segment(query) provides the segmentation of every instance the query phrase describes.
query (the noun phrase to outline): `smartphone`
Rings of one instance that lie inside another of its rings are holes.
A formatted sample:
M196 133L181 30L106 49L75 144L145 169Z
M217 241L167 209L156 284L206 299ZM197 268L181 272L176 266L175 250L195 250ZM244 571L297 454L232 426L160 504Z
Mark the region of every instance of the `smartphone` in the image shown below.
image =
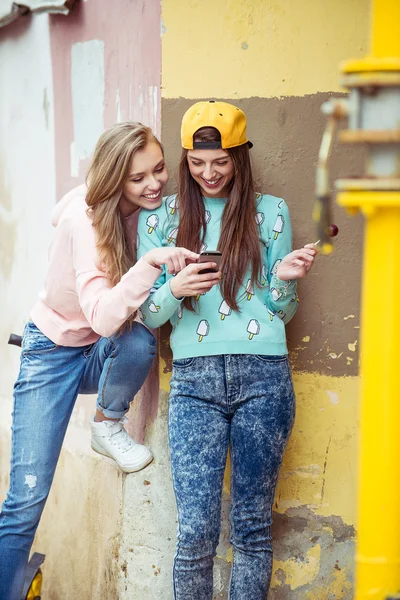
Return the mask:
M203 274L215 272L219 271L222 258L221 252L217 251L213 251L205 251L201 253L197 262L200 263L213 262L217 264L217 268L213 269L208 269L210 268L204 269L199 271L199 274Z

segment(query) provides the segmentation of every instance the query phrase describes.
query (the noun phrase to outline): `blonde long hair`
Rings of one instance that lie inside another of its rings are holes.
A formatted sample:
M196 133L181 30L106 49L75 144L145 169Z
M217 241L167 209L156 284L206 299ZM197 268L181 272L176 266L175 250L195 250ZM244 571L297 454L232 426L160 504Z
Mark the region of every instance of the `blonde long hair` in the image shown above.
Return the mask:
M99 268L104 271L112 286L116 285L122 277L136 261L136 245L134 240L129 240L126 229L125 220L120 210L119 205L123 192L123 188L129 174L133 156L138 151L143 149L151 141L156 141L162 147L160 143L155 137L151 129L137 122L125 122L116 124L104 132L100 137L97 143L91 165L86 178L88 189L86 200L88 207L88 214L92 220L96 234L99 259Z

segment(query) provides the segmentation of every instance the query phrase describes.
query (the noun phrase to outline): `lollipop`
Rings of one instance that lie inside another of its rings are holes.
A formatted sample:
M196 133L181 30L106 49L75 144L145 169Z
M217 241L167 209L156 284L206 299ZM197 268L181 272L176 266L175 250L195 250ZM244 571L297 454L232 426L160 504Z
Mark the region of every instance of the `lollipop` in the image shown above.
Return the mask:
M338 235L339 229L336 224L331 224L328 228L328 233L329 237L335 237Z
M331 224L327 229L327 233L330 238L336 237L338 235L339 229L336 224ZM318 241L313 244L316 248L316 250L320 251L321 247L320 242L321 244L321 239L318 240Z

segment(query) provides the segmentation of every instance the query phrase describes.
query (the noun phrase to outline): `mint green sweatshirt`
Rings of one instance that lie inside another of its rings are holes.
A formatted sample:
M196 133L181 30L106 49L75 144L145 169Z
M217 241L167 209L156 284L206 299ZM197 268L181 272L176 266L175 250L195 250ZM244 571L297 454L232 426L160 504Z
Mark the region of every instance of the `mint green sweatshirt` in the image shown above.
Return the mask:
M276 269L283 257L291 252L292 234L288 208L284 200L270 195L256 194L257 210L256 218L258 226L263 259L262 274L259 285L252 287L249 270L242 283L238 296L240 312L231 310L221 295L220 286L215 286L207 293L198 298L196 313L188 311L171 292L169 282L172 276L167 273L165 267L139 313L142 320L149 328L157 328L169 320L172 324L171 345L174 359L223 354L282 355L287 353L285 325L294 315L298 306L298 297L296 291L296 281L282 281L276 277ZM138 233L138 259L154 247L174 245L179 221L179 210L176 194L164 199L160 207L153 211L142 209L139 216ZM203 249L212 250L217 249L223 211L227 199L215 198L204 198L207 222L206 236Z

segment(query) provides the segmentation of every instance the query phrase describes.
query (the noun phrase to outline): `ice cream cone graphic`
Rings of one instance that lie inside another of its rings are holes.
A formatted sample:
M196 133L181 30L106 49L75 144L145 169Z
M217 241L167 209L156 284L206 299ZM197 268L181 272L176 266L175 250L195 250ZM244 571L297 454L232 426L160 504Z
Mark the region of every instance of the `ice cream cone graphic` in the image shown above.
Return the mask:
M196 332L199 336L198 341L202 343L203 338L209 334L209 330L210 328L209 324L207 320L201 320L198 325L198 327Z
M168 239L168 244L170 244L176 240L178 228L174 228L169 234Z
M283 199L282 201L281 199L277 206L279 208L277 209L281 209L283 203Z
M226 316L229 316L232 312L232 310L230 306L224 301L222 301L218 311L221 315L221 320L224 320Z
M254 319L251 319L248 324L247 331L249 334L249 340L253 340L254 335L258 335L260 330L260 325L258 321Z
M205 252L207 250L208 246L207 244L203 243L201 247L200 252Z
M207 225L209 223L211 219L211 215L210 211L206 210L205 213L206 217L205 221Z
M154 230L158 227L159 222L159 218L158 215L154 214L152 214L147 218L146 223L148 226L148 233L151 234L152 234Z
M170 213L172 215L175 213L178 207L178 201L176 197L170 201L168 205L171 210Z
M158 313L161 307L156 305L155 304L153 301L150 301L150 303L148 305L149 310L154 313Z
M284 227L284 220L282 215L278 215L273 229L274 235L274 240L276 240L280 232L281 233L283 231Z
M274 288L271 288L271 294L274 301L276 301L282 296L282 292Z
M249 302L254 294L254 289L252 284L251 279L249 279L246 286L247 298L248 301L249 299Z

